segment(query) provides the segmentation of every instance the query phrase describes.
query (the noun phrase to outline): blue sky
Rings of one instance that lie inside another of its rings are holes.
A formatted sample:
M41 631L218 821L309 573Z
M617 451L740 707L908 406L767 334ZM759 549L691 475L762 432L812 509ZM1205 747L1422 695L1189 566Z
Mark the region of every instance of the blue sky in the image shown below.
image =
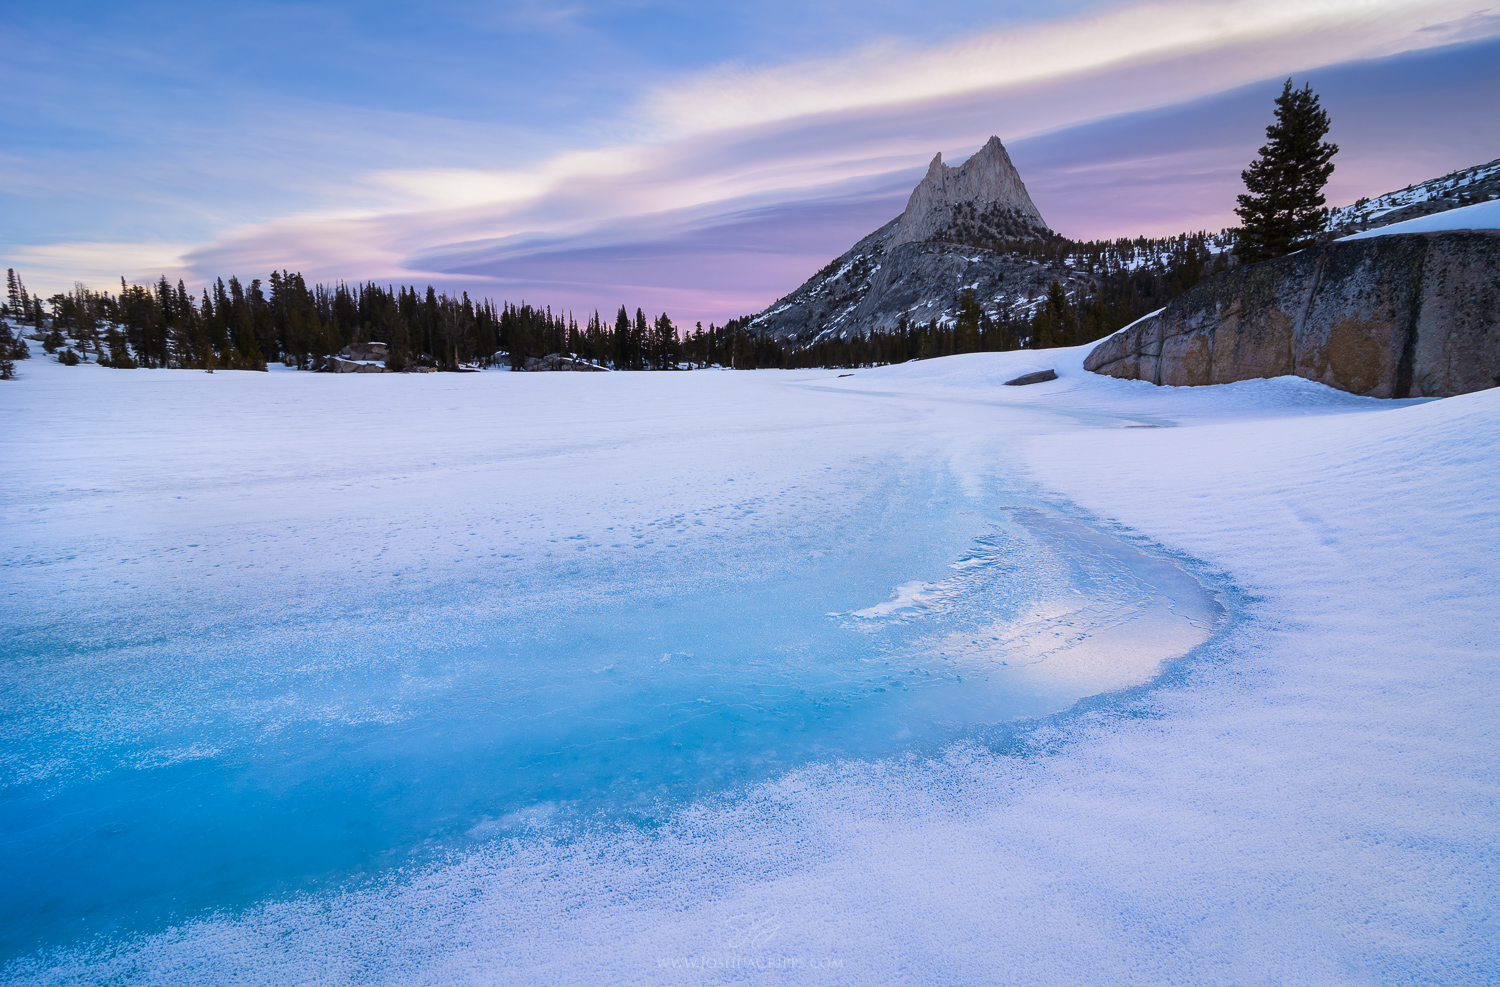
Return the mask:
M1170 232L1229 224L1239 171L1257 148L1281 77L1312 80L1332 112L1341 152L1329 199L1340 203L1500 155L1500 18L1479 4L1439 0L1233 0L1205 3L937 3L479 3L7 4L2 20L0 253L38 289L167 273L195 283L218 274L262 275L273 266L299 268L314 277L403 281L587 309L625 303L670 311L679 321L721 319L763 306L894 213L935 150L956 161L996 132L1007 143L1046 218L1074 237Z

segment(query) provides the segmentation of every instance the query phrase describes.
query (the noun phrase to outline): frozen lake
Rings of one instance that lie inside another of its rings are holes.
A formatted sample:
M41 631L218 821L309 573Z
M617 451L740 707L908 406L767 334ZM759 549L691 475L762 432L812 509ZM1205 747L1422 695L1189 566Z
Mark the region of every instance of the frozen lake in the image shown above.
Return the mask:
M1064 435L1114 435L1120 443L1208 420L1347 417L1373 408L1334 392L1294 387L1216 406L1204 396L1174 405L1108 381L1072 400L1051 402L1042 388L994 389L1028 353L837 376L834 372L365 376L68 370L33 361L4 393L3 892L0 892L0 947L11 979L221 980L230 968L249 978L484 982L559 962L505 916L538 893L595 933L614 922L609 909L656 899L661 885L620 862L670 874L682 865L683 826L719 818L688 844L724 863L753 843L722 833L724 814L754 814L770 790L811 787L832 805L846 772L921 771L931 780L957 757L1023 763L1046 748L1052 716L1089 697L1152 683L1226 627L1237 590L1227 576L1038 484L1036 450ZM646 970L616 950L579 967L623 982L681 973L660 959L698 950L743 953L787 924L781 907L715 915ZM491 902L487 930L459 936L502 966L433 966L434 916ZM356 935L326 967L328 923L350 907L380 930ZM769 881L790 858L763 847L729 871ZM772 846L810 848L808 832L770 817L756 829ZM723 873L678 899L683 908L723 899Z

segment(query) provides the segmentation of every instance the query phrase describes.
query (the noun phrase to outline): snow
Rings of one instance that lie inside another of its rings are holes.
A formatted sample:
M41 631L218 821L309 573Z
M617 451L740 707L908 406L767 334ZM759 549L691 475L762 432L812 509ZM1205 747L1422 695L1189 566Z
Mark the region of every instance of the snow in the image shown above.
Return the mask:
M351 376L106 370L31 359L0 389L5 625L3 772L7 858L4 980L17 983L552 983L1485 984L1500 966L1495 845L1500 845L1500 589L1500 389L1438 401L1374 401L1292 378L1166 389L1084 373L1084 348L954 357L860 372ZM1002 381L1050 366L1060 379L1019 389Z
M1500 229L1500 200L1489 200L1428 215L1339 238L1343 240L1349 240L1405 233L1418 233L1457 230L1483 230Z
M864 255L856 255L843 265L840 269L825 280L825 283L831 282L839 280L861 260L862 260Z
M1456 171L1437 178L1352 204L1330 210L1327 217L1327 228L1332 230L1367 224L1398 209L1439 198L1446 199L1454 196L1473 197L1477 185L1482 195L1484 186L1491 183L1495 176L1500 173L1500 159Z

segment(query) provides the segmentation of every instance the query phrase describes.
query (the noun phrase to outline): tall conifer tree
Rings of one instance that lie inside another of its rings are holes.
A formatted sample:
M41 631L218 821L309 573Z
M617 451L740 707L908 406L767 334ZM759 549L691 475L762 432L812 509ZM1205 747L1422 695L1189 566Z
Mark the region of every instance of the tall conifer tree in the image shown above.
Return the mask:
M1242 262L1254 262L1284 255L1310 244L1323 225L1325 215L1323 189L1334 169L1331 159L1338 150L1338 145L1322 141L1329 128L1329 119L1309 85L1295 91L1289 78L1275 104L1275 122L1266 129L1267 143L1259 149L1260 157L1241 174L1248 192L1239 195L1237 212L1242 222L1237 251Z

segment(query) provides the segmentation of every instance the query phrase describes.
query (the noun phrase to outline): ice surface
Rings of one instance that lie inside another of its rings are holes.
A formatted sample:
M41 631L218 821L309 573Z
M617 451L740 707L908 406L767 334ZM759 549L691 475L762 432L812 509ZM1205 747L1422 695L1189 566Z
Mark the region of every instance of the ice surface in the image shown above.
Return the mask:
M1433 402L1376 402L1291 378L1179 390L1086 375L1081 350L958 357L857 373L359 376L111 371L30 361L3 391L4 791L6 977L12 982L289 983L1009 982L1022 983L1484 983L1496 966L1496 653L1497 393ZM1001 381L1050 366L1061 379L1019 390Z

